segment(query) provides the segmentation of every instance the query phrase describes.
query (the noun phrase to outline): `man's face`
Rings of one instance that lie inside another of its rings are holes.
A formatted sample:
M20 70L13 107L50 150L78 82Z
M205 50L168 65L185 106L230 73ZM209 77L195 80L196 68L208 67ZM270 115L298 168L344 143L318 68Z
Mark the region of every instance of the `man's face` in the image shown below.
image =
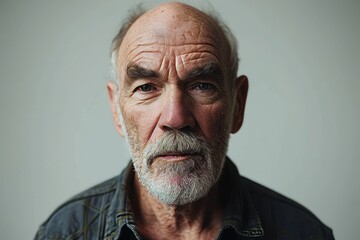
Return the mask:
M204 196L211 188L219 178L226 154L229 136L233 128L234 98L231 93L233 86L228 78L227 62L222 45L223 38L215 27L194 12L184 12L178 9L169 8L165 5L144 15L134 23L127 33L119 50L118 67L118 74L120 79L118 101L122 117L122 134L126 136L131 149L134 166L140 181L149 191L152 195L164 203L171 205L182 205L196 200Z

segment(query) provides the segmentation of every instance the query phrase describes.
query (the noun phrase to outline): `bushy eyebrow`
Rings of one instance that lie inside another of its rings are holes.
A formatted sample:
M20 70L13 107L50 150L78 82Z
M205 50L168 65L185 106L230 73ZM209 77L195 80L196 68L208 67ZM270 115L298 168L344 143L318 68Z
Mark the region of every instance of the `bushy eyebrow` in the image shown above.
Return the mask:
M214 63L209 63L202 66L196 68L190 71L187 76L188 79L222 79L224 76L223 72L220 66Z
M220 66L217 64L211 62L196 68L192 69L185 77L185 79L191 80L204 79L222 79L224 76L223 72ZM140 79L153 78L157 78L159 77L159 73L155 71L142 67L134 63L129 63L126 70L126 78L127 82L128 82Z
M159 74L156 72L142 67L134 63L130 63L127 67L126 71L127 73L127 79L131 79L134 80L144 78L155 78L159 77Z

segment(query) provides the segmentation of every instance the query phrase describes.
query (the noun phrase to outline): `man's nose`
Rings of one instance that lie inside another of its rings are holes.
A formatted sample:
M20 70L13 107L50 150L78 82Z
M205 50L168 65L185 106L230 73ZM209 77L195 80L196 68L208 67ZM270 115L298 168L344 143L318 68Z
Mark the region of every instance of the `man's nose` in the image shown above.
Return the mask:
M194 128L195 124L195 120L192 114L191 110L193 106L188 96L179 89L177 87L176 89L172 89L167 92L163 100L161 116L160 115L159 122L160 126L164 131L169 130L189 131Z

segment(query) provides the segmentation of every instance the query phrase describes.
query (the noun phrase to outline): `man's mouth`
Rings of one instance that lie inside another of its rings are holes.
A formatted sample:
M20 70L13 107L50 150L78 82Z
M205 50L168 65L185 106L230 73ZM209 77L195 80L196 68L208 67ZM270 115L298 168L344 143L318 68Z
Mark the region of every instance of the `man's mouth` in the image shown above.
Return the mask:
M188 159L193 157L197 155L199 155L199 153L194 152L196 153L172 152L168 152L170 153L161 154L156 156L155 159L163 160L168 161L174 162L179 161L188 160Z

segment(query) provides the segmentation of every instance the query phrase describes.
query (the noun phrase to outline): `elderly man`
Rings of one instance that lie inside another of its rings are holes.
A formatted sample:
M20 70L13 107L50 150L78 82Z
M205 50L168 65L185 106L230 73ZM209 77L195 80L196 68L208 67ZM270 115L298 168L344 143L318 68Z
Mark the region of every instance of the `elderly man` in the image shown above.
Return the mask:
M232 34L217 18L184 4L168 2L148 11L135 14L126 21L113 42L112 58L115 70L115 80L107 85L115 126L120 135L126 138L130 148L133 160L119 176L81 193L58 208L39 229L36 239L309 239L333 239L332 232L311 213L300 205L239 175L235 166L226 156L230 133L236 133L242 125L249 80L244 76L237 77L238 60L235 40Z

